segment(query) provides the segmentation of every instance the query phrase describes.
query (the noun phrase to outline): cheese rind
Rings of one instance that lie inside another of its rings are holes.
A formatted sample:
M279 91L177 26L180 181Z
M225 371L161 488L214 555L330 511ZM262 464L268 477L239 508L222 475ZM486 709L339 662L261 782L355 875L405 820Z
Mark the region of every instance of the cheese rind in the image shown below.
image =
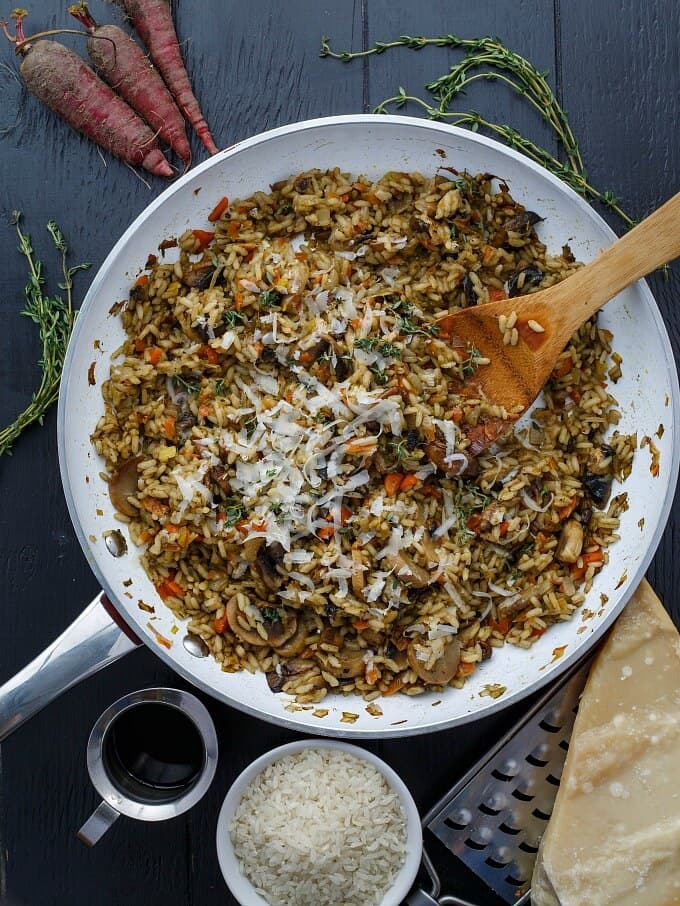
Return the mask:
M582 697L553 813L540 847L532 883L532 906L639 906L680 904L680 636L652 589L644 580L627 606L595 660Z

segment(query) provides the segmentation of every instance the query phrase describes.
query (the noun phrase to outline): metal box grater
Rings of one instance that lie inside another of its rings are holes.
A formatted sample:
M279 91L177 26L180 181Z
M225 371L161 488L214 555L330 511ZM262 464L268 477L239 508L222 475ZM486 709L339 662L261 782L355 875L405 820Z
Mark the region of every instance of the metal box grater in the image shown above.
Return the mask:
M590 655L585 662L577 663L541 698L526 716L499 741L423 818L423 828L432 833L508 904L527 903L533 869L540 840L551 814L566 755L580 696L586 681L592 659ZM406 900L412 906L428 903L465 904L463 900L448 895L438 899L441 884L426 852L423 862L432 882L432 894L416 891Z

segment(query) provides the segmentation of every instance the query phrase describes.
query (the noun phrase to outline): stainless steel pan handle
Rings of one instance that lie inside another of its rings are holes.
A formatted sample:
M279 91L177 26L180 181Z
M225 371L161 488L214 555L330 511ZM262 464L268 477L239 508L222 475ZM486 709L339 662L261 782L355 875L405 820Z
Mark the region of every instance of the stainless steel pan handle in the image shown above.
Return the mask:
M0 687L0 742L23 723L68 689L139 646L141 642L123 621L107 597L101 592L62 634L48 647L17 674Z

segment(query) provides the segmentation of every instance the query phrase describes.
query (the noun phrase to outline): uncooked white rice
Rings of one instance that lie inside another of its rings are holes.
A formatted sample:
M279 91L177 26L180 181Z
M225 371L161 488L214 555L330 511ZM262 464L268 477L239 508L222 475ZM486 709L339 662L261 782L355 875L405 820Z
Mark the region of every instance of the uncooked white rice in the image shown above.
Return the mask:
M265 900L273 906L369 906L381 902L405 860L407 835L406 820L399 798L376 767L344 751L320 748L306 750L283 758L266 767L246 789L230 826L231 841L242 871Z

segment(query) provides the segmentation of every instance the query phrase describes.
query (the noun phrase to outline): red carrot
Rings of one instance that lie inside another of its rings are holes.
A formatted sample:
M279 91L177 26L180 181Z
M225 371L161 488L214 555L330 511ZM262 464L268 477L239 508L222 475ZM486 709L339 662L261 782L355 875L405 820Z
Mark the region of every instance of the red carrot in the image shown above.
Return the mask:
M91 35L87 45L89 57L102 78L148 123L164 142L171 146L181 159L188 163L191 159L191 153L186 134L184 121L170 93L158 72L138 45L129 35L116 25L97 25L84 1L68 8L69 13L86 27Z
M152 59L177 103L179 108L210 153L215 155L218 151L191 87L187 73L183 63L169 3L165 0L116 0L119 4L123 5L136 30L149 51Z
M23 56L20 71L30 91L72 127L131 165L143 167L155 175L173 176L172 169L163 155L151 130L124 101L115 94L87 65L80 57L59 43L48 40L26 39L23 32L23 19L26 14L25 10L15 10L11 17L16 18L16 38L10 36L5 26L4 31L8 38L17 44L16 52Z

